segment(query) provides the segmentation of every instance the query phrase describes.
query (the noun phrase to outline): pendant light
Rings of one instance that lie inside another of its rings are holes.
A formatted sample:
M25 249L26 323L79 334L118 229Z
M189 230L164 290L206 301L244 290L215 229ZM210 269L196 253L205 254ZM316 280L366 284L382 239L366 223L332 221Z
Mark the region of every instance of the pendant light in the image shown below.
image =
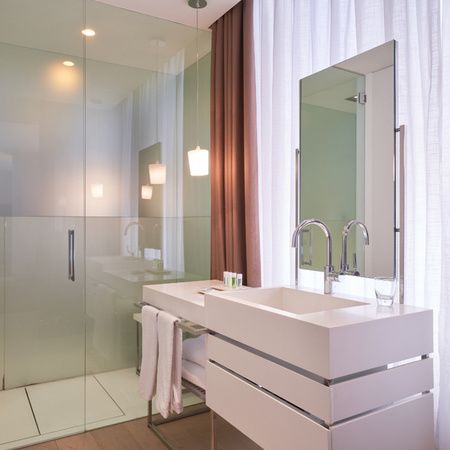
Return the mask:
M207 0L189 0L188 3L192 8L196 9L196 133L197 145L195 149L188 151L188 157L190 172L190 176L206 176L209 172L209 152L207 149L203 149L198 145L199 135L199 28L198 21L199 9L204 8L207 4Z

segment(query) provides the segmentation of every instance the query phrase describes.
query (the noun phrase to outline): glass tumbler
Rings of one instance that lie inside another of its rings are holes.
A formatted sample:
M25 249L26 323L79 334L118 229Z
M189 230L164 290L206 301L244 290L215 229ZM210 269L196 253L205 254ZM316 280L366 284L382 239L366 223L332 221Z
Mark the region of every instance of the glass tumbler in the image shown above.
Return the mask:
M383 306L393 306L396 290L396 281L394 278L382 277L375 277L374 282L374 287L378 305Z

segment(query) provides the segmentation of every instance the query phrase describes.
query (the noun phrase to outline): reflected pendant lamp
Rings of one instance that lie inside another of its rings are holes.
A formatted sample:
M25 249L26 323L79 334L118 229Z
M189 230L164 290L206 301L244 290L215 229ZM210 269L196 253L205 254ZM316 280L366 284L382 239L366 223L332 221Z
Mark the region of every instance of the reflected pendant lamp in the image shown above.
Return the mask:
M153 187L149 185L142 185L141 188L141 198L145 200L149 200L152 199Z
M91 184L91 194L92 198L103 198L104 194L104 191L103 184L99 183L93 183L95 184Z
M198 144L195 149L188 151L188 158L190 173L191 176L205 176L209 174L209 150L200 148ZM199 47L198 40L199 30L198 19L199 9L204 8L207 4L206 0L189 0L187 4L196 10L196 137L198 143L199 135Z
M149 170L149 174L150 184L153 185L158 185L165 184L166 182L166 165L162 164L157 161L157 162L153 164L149 164L148 168Z

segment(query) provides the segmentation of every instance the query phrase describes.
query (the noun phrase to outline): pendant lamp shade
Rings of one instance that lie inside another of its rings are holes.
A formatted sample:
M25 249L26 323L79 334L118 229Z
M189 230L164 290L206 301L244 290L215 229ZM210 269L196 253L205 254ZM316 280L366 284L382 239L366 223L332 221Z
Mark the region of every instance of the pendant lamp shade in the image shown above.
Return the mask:
M149 167L149 172L150 184L154 185L158 185L165 184L166 182L166 165L158 162L154 164L149 164L148 169Z
M141 188L141 198L147 200L148 200L152 199L153 187L148 185L142 185Z
M192 176L205 176L209 174L209 151L205 149L202 149L198 146L193 150L188 151L188 155L190 174Z

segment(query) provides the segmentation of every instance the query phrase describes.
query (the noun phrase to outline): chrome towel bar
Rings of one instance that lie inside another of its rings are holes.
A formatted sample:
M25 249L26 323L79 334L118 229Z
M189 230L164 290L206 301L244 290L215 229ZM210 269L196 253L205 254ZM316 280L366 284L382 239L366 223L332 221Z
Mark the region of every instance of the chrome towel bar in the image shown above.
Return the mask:
M176 324L182 331L186 332L195 337L208 333L208 329L202 325L196 323L189 320L183 318L179 318ZM163 311L164 310L148 303L140 301L142 302L135 303L137 307L141 308L144 306L151 306L158 310Z

